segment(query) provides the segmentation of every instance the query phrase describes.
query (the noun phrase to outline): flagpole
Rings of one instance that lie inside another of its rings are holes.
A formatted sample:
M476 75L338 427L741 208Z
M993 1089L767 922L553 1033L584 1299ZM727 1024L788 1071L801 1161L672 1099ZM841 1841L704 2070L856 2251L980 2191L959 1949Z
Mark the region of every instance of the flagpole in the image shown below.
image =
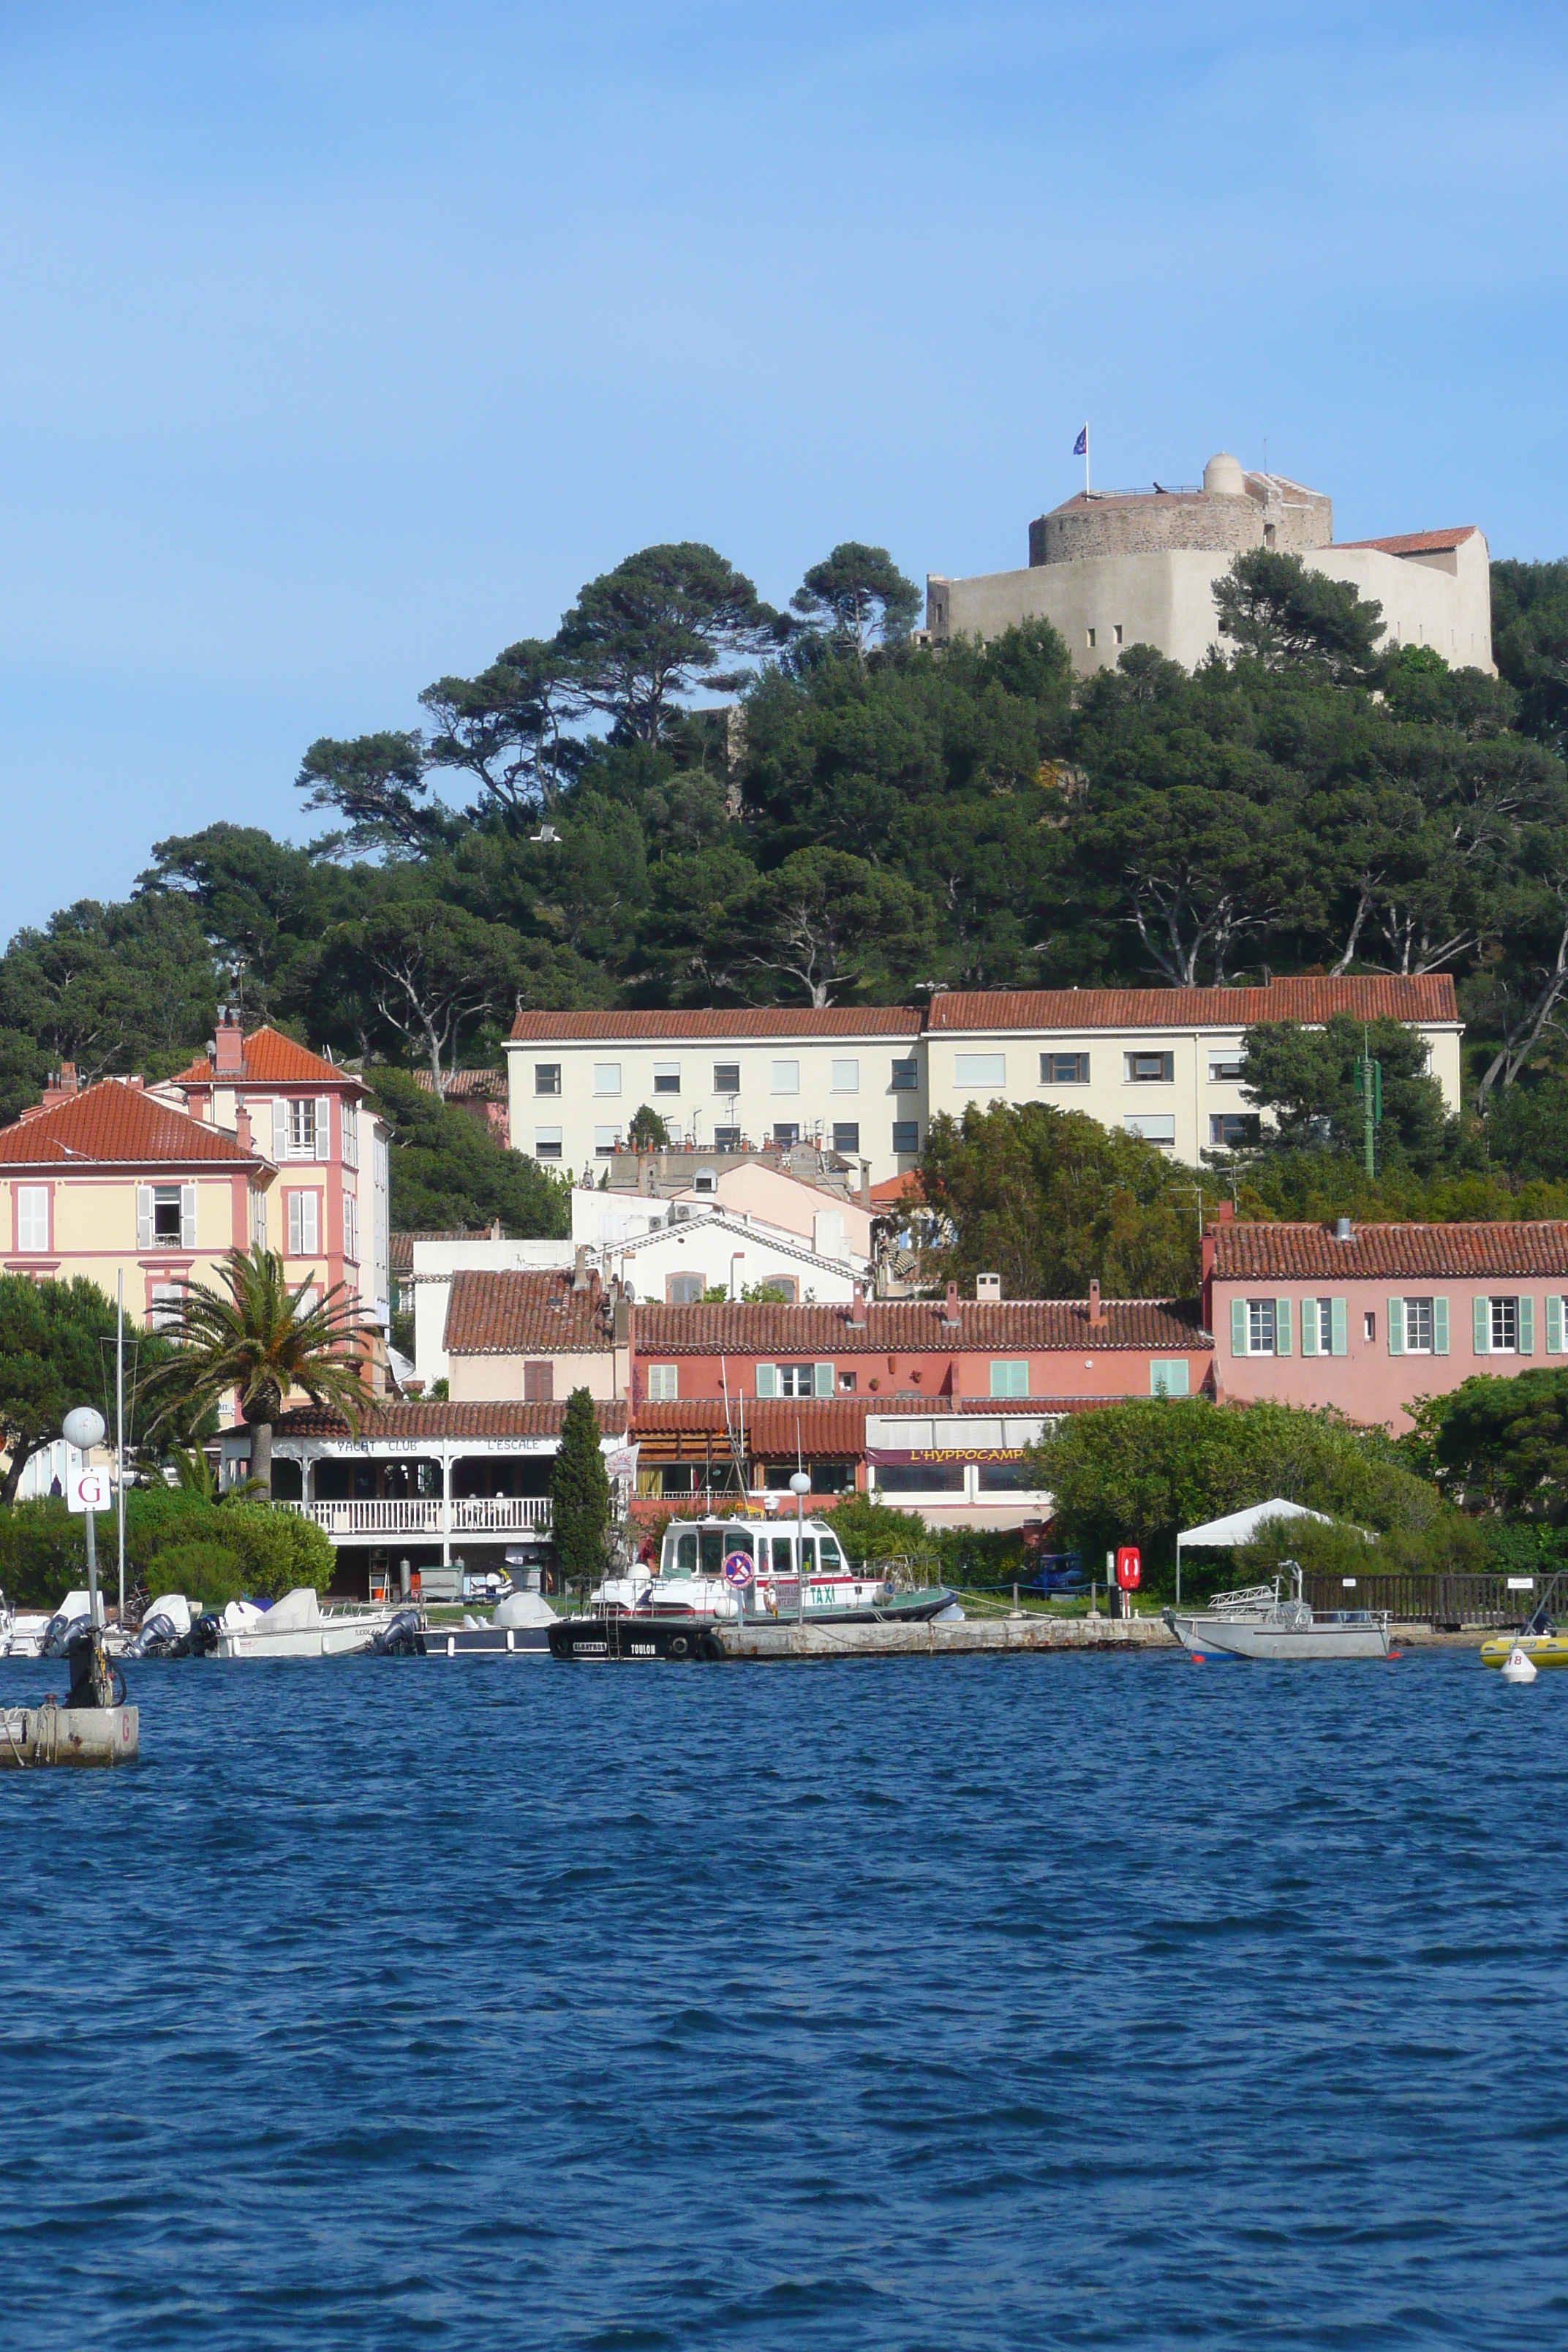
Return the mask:
M1087 499L1090 493L1090 468L1089 426L1086 420L1084 430L1085 494Z

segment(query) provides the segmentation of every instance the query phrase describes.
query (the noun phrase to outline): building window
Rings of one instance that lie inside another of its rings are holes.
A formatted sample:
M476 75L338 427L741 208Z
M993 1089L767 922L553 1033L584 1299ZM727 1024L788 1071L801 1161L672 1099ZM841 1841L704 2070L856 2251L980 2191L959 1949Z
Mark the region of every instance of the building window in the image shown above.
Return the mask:
M1375 1313L1370 1309L1363 1313L1363 1339L1367 1343L1374 1342L1376 1336L1376 1323Z
M1333 1347L1332 1299L1326 1297L1303 1299L1301 1308L1302 1328L1302 1353L1326 1355L1336 1352Z
M562 1092L562 1064L545 1064L534 1065L534 1088L536 1097L559 1097Z
M990 1394L994 1397L1026 1397L1030 1394L1029 1364L1028 1360L993 1360L989 1367Z
M1247 1352L1250 1355L1273 1355L1276 1350L1276 1301L1271 1297L1247 1300Z
M1166 1084L1173 1082L1173 1051L1128 1052L1124 1056L1125 1082L1134 1084Z
M874 1470L875 1492L963 1496L966 1486L966 1469L963 1464L938 1463L934 1464L878 1465Z
M774 1124L772 1132L774 1148L783 1150L792 1150L799 1143L800 1130L798 1123L780 1122Z
M253 1246L264 1250L268 1247L268 1194L257 1187L250 1192L250 1228Z
M1123 643L1123 625L1117 624L1113 625L1114 642L1120 647Z
M153 1189L153 1244L160 1247L180 1247L182 1240L181 1187L177 1185L154 1185ZM301 1108L313 1108L309 1104Z
M1255 1146L1259 1140L1260 1118L1258 1114L1224 1113L1210 1115L1210 1141L1213 1148L1229 1150Z
M1489 1299L1489 1352L1520 1352L1520 1302L1517 1297L1494 1297Z
M1087 630L1087 646L1089 650L1095 649L1097 642L1097 632L1095 627L1089 626Z
M649 1402L676 1402L679 1395L679 1370L676 1364L648 1365L647 1371L647 1397Z
M595 1064L593 1090L595 1096L617 1097L621 1090L621 1066L617 1063Z
M1089 1081L1089 1057L1088 1053L1043 1053L1040 1056L1040 1084L1050 1086L1088 1085Z
M622 1131L619 1126L595 1126L595 1157L603 1159L614 1156L621 1144Z
M954 1084L960 1088L1005 1087L1005 1058L1004 1055L966 1054L954 1055Z
M830 1090L841 1094L856 1094L858 1090L858 1060L833 1060L830 1065Z
M654 1066L654 1091L656 1095L679 1096L680 1092L680 1071L679 1062L655 1062Z
M918 1091L919 1084L918 1061L911 1059L894 1059L891 1065L890 1091Z
M1238 1052L1211 1055L1208 1060L1208 1078L1211 1083L1237 1083L1242 1081L1245 1074L1245 1055Z
M184 1286L180 1284L155 1284L151 1287L148 1318L149 1328L153 1331L172 1336L177 1335L184 1328L185 1298Z
M666 1300L668 1304L685 1306L700 1302L706 1286L705 1276L699 1271L667 1276L666 1284Z
M832 1149L837 1153L848 1156L859 1156L859 1128L858 1122L834 1122L832 1129Z
M1189 1363L1184 1360L1152 1360L1150 1370L1150 1394L1154 1397L1186 1397L1189 1393Z
M553 1402L553 1362L549 1360L525 1361L523 1369L523 1402Z
M1127 1116L1123 1123L1126 1131L1148 1142L1162 1146L1173 1147L1175 1140L1175 1122L1173 1115L1145 1114Z
M318 1125L316 1101L311 1098L289 1099L288 1106L288 1140L289 1157L296 1159L312 1159L317 1156Z
M780 1303L799 1304L797 1277L779 1275L769 1275L764 1277L769 1288L779 1293Z
M795 1095L799 1093L799 1063L795 1060L774 1060L771 1066L771 1090L775 1095Z
M858 1379L857 1374L852 1370L840 1370L837 1374L837 1382L838 1391L842 1394L853 1394L857 1391Z
M810 1363L780 1364L777 1368L777 1393L780 1397L798 1399L813 1397L815 1393L815 1366Z
M560 1161L563 1157L563 1129L557 1127L539 1127L534 1129L534 1155L538 1160L547 1161Z
M359 1256L357 1221L357 1202L352 1193L344 1196L342 1203L343 1234L343 1249L345 1258L357 1263Z
M742 1141L742 1131L738 1126L715 1126L713 1142L715 1150L721 1152L739 1152Z
M50 1194L47 1186L17 1186L16 1190L16 1248L22 1253L47 1253L50 1247L49 1221Z
M741 1067L739 1064L725 1063L713 1066L713 1091L720 1096L735 1096L741 1091Z
M295 1322L302 1321L315 1311L320 1303L321 1296L320 1285L312 1283L307 1283L300 1286L294 1301L293 1312Z
M320 1193L314 1190L290 1190L286 1195L288 1206L288 1250L290 1256L314 1256L320 1251Z
M918 1121L893 1121L891 1149L895 1156L910 1157L919 1155L919 1126Z
M1407 1353L1434 1353L1434 1300L1430 1297L1407 1297L1402 1301L1404 1326L1404 1350Z
M340 1102L340 1125L343 1166L350 1171L357 1173L359 1166L358 1110L354 1104L345 1099Z

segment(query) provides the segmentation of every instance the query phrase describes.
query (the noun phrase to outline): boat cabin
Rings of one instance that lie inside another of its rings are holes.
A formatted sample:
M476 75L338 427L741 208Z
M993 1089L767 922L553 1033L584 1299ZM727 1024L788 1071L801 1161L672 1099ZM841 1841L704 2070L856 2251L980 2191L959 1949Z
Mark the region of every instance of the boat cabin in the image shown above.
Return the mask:
M722 1579L726 1562L738 1555L751 1565L755 1580L796 1580L803 1553L807 1580L822 1575L842 1577L849 1571L837 1538L822 1521L806 1518L798 1531L795 1523L709 1518L697 1523L672 1521L666 1531L661 1552L660 1575L668 1580Z

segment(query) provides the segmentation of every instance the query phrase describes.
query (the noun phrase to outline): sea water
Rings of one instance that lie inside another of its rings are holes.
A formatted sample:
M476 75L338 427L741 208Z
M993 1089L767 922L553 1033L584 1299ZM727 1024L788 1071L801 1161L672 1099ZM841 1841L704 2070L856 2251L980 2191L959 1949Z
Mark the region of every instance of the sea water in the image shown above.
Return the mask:
M17 2347L758 2347L961 2352L1052 2346L1511 2346L1564 2341L1564 1759L1568 1675L1512 1691L1464 1651L1375 1664L1194 1667L1173 1656L1061 1655L756 1666L563 1666L537 1662L165 1663L132 1669L143 1760L123 1771L0 1773L0 2323ZM0 1704L35 1700L58 1666L0 1666Z

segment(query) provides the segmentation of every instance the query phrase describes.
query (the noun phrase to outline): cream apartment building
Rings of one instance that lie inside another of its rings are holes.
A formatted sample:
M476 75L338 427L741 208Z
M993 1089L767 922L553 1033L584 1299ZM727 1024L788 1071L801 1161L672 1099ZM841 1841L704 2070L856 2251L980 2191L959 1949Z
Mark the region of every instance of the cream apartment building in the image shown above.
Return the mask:
M1451 976L1277 979L1265 987L938 993L927 1008L673 1013L520 1013L508 1045L513 1146L582 1172L612 1155L640 1104L658 1109L669 1128L717 1150L780 1139L814 1140L868 1161L873 1183L916 1165L931 1117L988 1103L1044 1101L1139 1135L1195 1165L1202 1151L1234 1148L1255 1131L1256 1114L1243 1097L1240 1072L1246 1028L1273 1019L1321 1024L1335 1014L1404 1021L1421 1033L1449 1109L1459 1107L1461 1025Z

